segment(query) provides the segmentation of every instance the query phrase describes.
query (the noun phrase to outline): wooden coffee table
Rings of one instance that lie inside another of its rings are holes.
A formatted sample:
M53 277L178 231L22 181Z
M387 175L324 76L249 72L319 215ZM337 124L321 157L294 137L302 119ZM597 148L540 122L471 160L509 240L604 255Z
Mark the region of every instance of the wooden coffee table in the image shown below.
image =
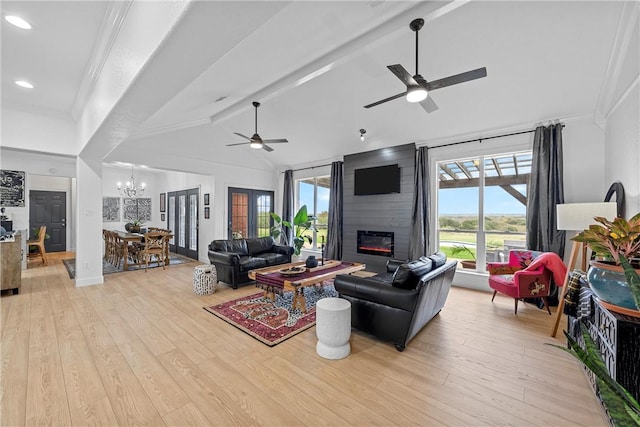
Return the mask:
M306 312L306 303L303 288L320 284L324 281L331 279L340 274L348 274L365 269L367 265L360 263L330 260L325 260L323 265L319 265L313 268L305 268L303 272L294 276L279 272L289 270L293 267L304 267L305 263L304 261L268 267L252 270L248 274L249 278L256 281L256 286L265 290L265 297L269 297L272 301L275 300L275 293L281 294L285 292L294 292L292 308L299 308L302 313Z

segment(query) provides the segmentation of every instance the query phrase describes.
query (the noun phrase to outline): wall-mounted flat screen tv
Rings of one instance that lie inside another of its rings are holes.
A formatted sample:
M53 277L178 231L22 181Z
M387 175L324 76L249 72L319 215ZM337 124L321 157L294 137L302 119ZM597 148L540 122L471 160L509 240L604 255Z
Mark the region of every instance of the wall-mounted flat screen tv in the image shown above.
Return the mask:
M395 193L400 193L400 169L397 164L369 168L357 169L354 170L354 195L369 195Z

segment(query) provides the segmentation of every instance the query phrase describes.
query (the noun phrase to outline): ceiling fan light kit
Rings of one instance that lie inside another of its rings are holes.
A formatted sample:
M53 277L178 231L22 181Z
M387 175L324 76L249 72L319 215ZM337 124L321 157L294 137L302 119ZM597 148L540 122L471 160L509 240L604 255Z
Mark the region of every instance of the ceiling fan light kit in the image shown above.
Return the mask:
M418 33L424 24L424 20L420 18L413 20L410 24L410 29L415 32L415 58L416 72L413 76L400 64L390 65L386 67L400 80L406 85L406 91L364 106L364 108L370 108L404 96L409 103L419 103L426 112L429 113L436 111L438 107L432 98L430 92L436 89L454 85L481 78L487 75L485 67L433 81L429 82L419 74L418 67L418 60L419 56L418 43L419 42Z
M257 111L260 103L255 101L251 103L255 109L255 132L251 138L237 132L233 133L237 135L249 141L248 142L229 144L226 146L248 145L254 149L263 149L268 152L274 151L273 149L265 143L271 144L276 143L286 143L289 141L286 139L269 139L263 140L260 136L257 131Z
M420 102L427 98L428 94L427 90L420 86L412 86L408 88L406 96L406 100L411 103L415 103Z

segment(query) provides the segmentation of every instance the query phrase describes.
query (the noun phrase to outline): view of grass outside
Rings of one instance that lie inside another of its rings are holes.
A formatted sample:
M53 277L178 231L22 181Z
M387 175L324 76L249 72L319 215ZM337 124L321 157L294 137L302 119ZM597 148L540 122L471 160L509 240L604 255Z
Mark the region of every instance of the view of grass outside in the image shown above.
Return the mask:
M526 214L527 178L531 168L531 151L499 154L441 161L438 165L439 178L438 201L438 225L439 249L447 254L448 258L460 260L459 268L468 268L484 272L485 266L476 265L474 261L479 258L489 262L504 261L510 249L526 247ZM478 247L478 240L484 243L484 247Z
M477 218L468 216L443 216L439 218L440 226L439 236L440 250L446 254L448 258L462 260L475 260L477 252L476 246L477 240ZM485 234L487 257L487 261L494 261L490 254L498 253L512 247L525 246L526 219L525 215L493 215L485 217Z

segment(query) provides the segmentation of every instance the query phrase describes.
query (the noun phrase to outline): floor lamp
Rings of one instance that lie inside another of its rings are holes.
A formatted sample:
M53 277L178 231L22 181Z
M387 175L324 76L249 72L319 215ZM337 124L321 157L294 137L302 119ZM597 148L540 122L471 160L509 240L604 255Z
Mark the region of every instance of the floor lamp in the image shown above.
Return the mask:
M598 203L570 203L557 205L557 229L568 231L581 231L587 229L591 225L596 223L593 217L604 217L608 219L614 219L617 215L617 204L614 202L602 202ZM573 241L572 248L567 271L562 289L562 294L560 298L555 321L551 336L555 337L563 311L565 294L568 292L568 281L571 272L575 267L579 251L581 251L581 270L586 272L587 266L587 246L583 243Z

